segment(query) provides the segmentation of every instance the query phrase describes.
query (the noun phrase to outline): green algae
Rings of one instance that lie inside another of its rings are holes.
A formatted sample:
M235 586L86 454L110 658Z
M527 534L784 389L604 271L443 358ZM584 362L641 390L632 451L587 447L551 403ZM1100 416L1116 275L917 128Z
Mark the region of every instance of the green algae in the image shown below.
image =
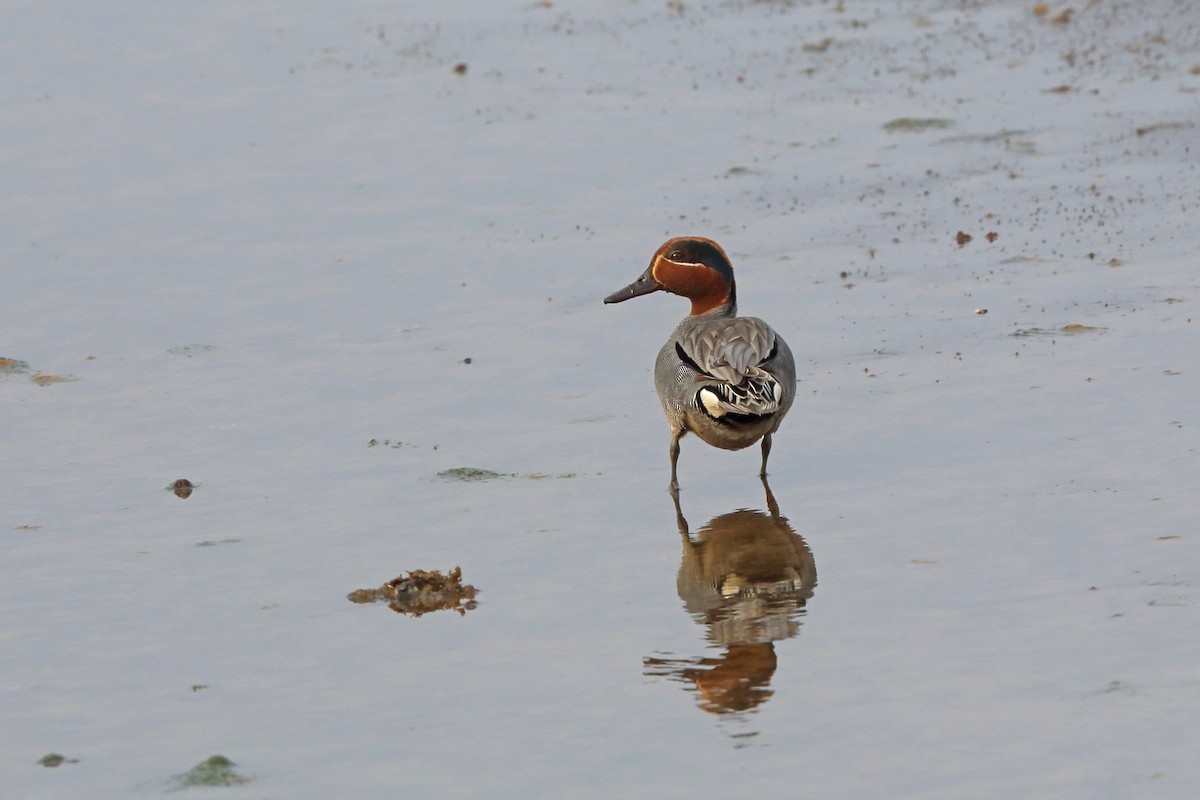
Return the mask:
M254 778L237 774L234 770L235 763L223 755L214 755L194 766L190 771L173 777L174 789L182 789L196 787L229 786L244 784L250 782Z
M508 474L504 474L485 469L469 467L455 467L438 473L438 477L440 477L451 480L464 481L481 481L513 476Z
M5 375L24 374L29 372L31 366L26 362L12 358L0 357L0 375Z
M49 753L41 758L37 763L48 768L56 768L63 764L73 764L78 763L78 759L69 758L57 753Z
M522 474L518 473L501 473L485 469L469 467L457 467L437 473L438 477L446 479L467 482L492 480L502 478L520 478L532 480L541 480L549 478L560 479L567 479L576 477L576 473L560 473L555 475L539 472Z

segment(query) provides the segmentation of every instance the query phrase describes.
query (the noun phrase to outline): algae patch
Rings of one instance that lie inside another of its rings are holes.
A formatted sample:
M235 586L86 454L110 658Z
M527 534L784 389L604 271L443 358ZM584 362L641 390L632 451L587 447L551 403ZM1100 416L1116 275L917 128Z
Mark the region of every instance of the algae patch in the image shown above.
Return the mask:
M175 776L172 780L175 789L182 789L196 787L227 786L240 785L250 782L253 777L240 775L234 771L235 763L223 755L213 755L187 772Z
M4 357L0 357L0 375L26 374L30 369L30 365L26 362L11 358Z
M469 467L456 467L437 473L437 476L444 479L465 482L471 482L492 480L504 478L520 478L532 480L541 480L549 478L566 479L576 477L576 473L561 473L554 475L538 472L524 474L518 473L501 473L485 469Z
M64 764L77 764L79 759L69 758L57 753L49 753L41 758L37 763L44 767L51 768L56 768Z
M27 362L7 357L0 357L0 376L17 375L24 375L30 373L31 367ZM45 386L57 383L71 382L77 379L73 376L44 373L36 370L30 377L32 381L40 386Z
M465 481L478 481L491 480L506 477L514 477L510 474L504 474L484 469L469 467L455 467L438 473L438 477L450 480Z
M1074 335L1085 333L1105 332L1106 328L1075 323L1071 323L1058 328L1021 328L1014 331L1010 335L1017 338L1038 337L1048 337L1062 335Z
M462 582L461 567L456 567L445 574L437 571L415 570L409 571L406 576L398 577L376 589L361 589L350 593L347 597L351 602L362 604L386 602L389 608L399 613L418 617L426 613L444 609L456 611L461 615L478 607L475 600L478 590L473 586Z

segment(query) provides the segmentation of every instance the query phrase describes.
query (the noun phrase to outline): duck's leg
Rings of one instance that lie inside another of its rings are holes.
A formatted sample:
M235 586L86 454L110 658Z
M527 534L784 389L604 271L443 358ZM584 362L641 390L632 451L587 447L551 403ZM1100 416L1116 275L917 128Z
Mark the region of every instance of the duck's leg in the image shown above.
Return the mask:
M780 515L778 504L770 487L766 476L762 475L760 478L765 490L768 510L772 517L777 519Z
M669 491L673 498L678 498L679 488L677 477L677 464L680 452L680 439L684 432L682 429L677 431L672 431L672 436L669 448L671 467L671 481L669 487Z
M769 433L763 437L762 444L762 463L760 473L760 477L765 480L767 473L767 463L772 445L772 435Z
M677 527L686 545L691 543L689 526L682 512L678 492L676 491L673 495L674 504L677 517Z

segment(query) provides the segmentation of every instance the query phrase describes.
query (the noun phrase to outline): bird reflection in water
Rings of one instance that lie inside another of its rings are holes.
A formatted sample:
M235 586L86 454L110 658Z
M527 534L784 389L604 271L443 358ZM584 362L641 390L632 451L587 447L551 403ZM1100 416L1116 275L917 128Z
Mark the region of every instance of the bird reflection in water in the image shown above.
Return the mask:
M687 611L706 629L706 639L724 651L718 656L684 659L653 657L644 659L644 674L672 678L695 688L699 707L713 714L729 714L752 711L771 697L770 682L778 665L774 642L795 636L816 583L816 566L811 550L780 513L777 503L764 477L768 514L758 510L741 509L715 517L692 538L677 496L675 500L678 527L683 539L683 556L677 580L678 593Z

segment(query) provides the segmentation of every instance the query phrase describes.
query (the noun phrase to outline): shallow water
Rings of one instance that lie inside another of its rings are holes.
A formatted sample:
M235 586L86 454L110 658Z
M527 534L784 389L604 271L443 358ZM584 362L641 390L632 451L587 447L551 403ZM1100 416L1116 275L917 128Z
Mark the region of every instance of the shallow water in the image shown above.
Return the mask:
M437 792L447 796L681 796L713 791L835 797L1191 797L1197 784L1197 397L1200 15L1189 2L1109 3L1041 15L1014 3L460 3L345 4L304 11L282 4L15 7L2 31L5 194L0 199L0 356L25 362L0 379L0 549L1 776L10 797L59 798L158 794L211 754L229 756L253 797ZM599 299L637 276L661 239L689 232L718 238L734 258L743 312L770 320L798 353L799 397L770 457L775 517L755 473L758 449L728 454L685 439L680 467L686 543L667 489L667 436L649 375L654 354L686 304L663 294L608 308ZM480 592L478 609L410 617L345 599L412 570L456 567ZM750 588L733 564L787 562ZM438 477L457 466L502 473L481 482ZM165 488L180 477L198 484L186 501ZM37 761L52 752L78 761L47 769Z

